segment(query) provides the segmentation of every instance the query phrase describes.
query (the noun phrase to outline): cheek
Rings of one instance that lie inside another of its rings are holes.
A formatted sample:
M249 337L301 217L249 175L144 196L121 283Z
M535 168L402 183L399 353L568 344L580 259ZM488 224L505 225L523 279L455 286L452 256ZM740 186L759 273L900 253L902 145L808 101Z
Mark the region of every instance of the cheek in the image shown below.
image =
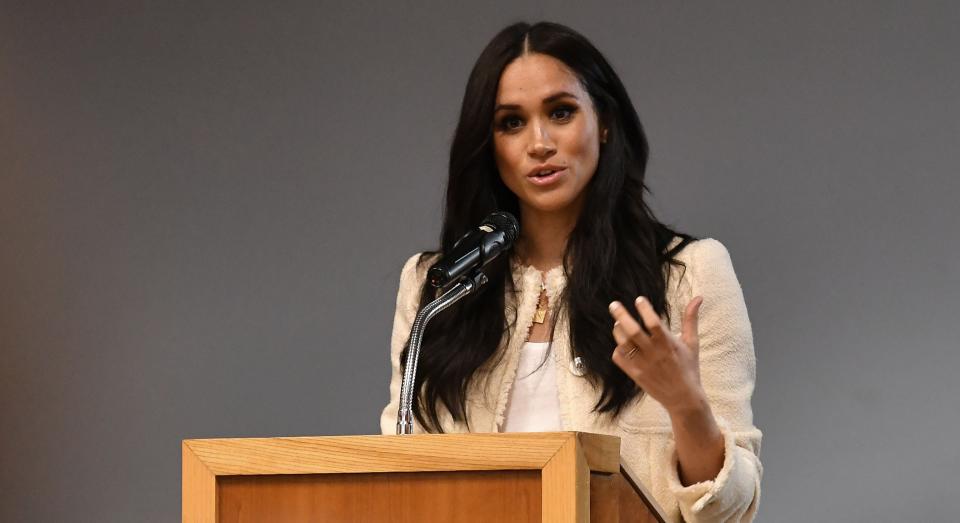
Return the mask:
M494 154L496 165L501 177L505 183L510 184L510 179L516 176L522 166L522 156L518 146L515 140L494 139Z
M585 128L576 133L574 138L568 142L569 144L568 154L571 159L575 159L581 169L585 169L589 171L585 174L591 175L597 164L599 155L599 138L593 129Z

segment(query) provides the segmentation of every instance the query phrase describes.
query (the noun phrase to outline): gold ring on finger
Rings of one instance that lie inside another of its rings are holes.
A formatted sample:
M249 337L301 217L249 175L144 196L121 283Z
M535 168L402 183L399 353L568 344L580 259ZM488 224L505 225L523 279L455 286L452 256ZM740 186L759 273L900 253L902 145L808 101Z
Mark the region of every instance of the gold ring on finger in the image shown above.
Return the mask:
M627 359L632 359L637 352L639 351L639 347L635 345L634 345L625 355Z

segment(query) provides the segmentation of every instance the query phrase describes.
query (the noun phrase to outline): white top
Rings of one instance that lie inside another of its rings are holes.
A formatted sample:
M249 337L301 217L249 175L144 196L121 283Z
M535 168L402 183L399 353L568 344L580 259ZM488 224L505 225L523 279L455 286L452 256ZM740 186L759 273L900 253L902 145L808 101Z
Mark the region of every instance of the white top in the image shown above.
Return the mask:
M555 365L552 357L548 353L550 342L527 342L521 347L517 372L509 398L500 432L545 432L562 430L559 408L559 399Z

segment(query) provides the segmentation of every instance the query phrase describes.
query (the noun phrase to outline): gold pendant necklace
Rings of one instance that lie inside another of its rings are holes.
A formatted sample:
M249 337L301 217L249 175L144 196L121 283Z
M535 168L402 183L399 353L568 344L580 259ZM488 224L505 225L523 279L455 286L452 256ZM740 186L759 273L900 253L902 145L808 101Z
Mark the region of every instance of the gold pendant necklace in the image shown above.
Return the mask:
M543 324L545 320L548 309L548 299L545 293L546 289L545 281L541 280L541 293L538 302L536 311L533 320L534 323Z

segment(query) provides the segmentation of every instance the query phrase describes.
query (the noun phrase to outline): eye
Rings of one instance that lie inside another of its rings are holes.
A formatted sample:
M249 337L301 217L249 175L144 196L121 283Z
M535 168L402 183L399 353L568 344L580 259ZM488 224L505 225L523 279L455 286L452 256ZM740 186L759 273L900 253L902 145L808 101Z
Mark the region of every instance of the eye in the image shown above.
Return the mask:
M515 115L509 115L500 119L497 127L502 130L507 132L516 130L520 128L523 123L521 119Z
M566 121L570 120L573 116L577 109L575 107L567 105L563 105L556 108L551 112L551 116L561 121Z

